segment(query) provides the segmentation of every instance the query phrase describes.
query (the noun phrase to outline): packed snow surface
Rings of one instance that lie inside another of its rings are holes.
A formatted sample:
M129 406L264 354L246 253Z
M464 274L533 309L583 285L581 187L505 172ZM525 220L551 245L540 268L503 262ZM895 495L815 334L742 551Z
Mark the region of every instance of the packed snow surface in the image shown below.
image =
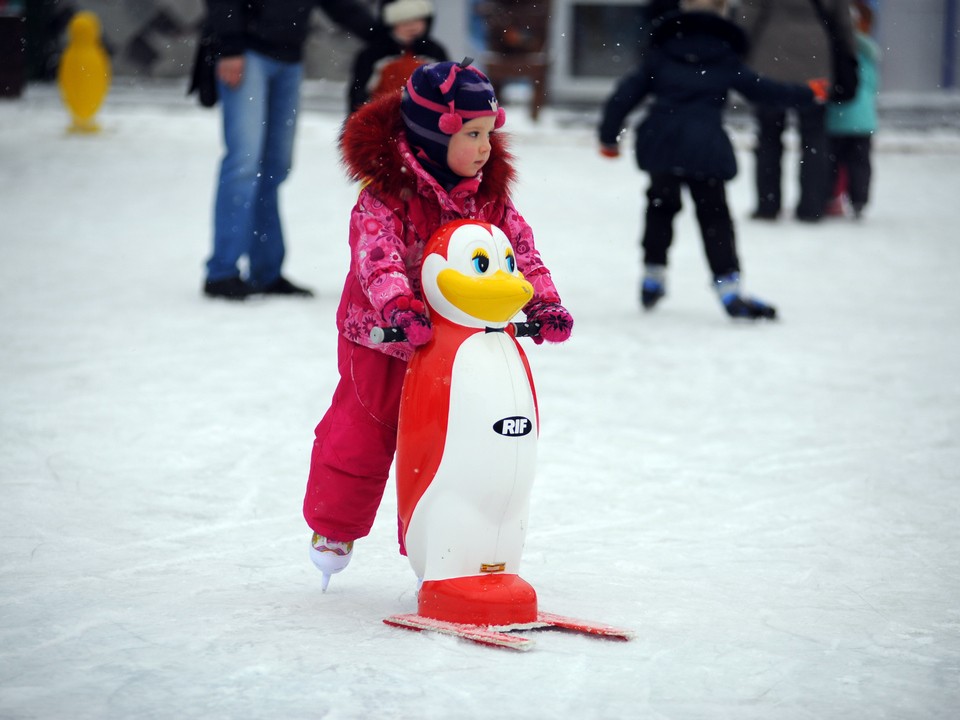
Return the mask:
M347 264L347 219L357 191L337 165L338 114L314 109L301 114L294 170L282 196L290 279L315 287L317 300L210 301L200 296L220 142L219 116L182 97L161 102L148 91L104 107L98 136L72 136L54 90L33 87L22 100L0 102L0 216L3 220L0 317L0 718L21 719L420 718L932 719L956 717L960 695L960 137L884 130L876 138L874 194L864 221L758 223L749 219L753 196L749 132L735 132L742 172L729 187L747 290L777 305L781 321L741 324L725 318L711 289L690 201L677 221L667 297L652 313L638 310L638 239L645 182L627 150L618 162L599 157L591 127L549 111L534 125L520 106L507 109L520 178L515 197L577 325L570 343L527 347L538 386L543 431L522 575L537 588L541 609L633 628L637 639L624 644L549 631L539 633L535 650L520 654L388 627L382 617L416 610L415 577L397 548L392 481L371 536L357 542L354 560L323 595L307 552L309 533L299 513L314 429L336 384L334 313ZM790 152L784 185L789 208L795 200L796 150Z

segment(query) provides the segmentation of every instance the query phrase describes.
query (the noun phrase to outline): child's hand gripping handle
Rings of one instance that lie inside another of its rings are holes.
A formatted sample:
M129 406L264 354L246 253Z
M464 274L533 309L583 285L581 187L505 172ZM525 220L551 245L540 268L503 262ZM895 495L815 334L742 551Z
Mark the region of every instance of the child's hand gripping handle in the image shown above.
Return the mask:
M432 336L432 326L426 314L426 309L422 301L408 296L400 296L388 303L381 314L388 324L386 328L378 328L384 332L389 331L395 337L378 341L371 336L373 342L391 341L393 342L406 341L415 346L425 345Z
M539 345L545 341L553 343L559 343L567 341L572 333L573 319L570 313L561 304L554 302L537 302L526 307L524 311L528 322L536 324L539 330L533 337L535 343Z

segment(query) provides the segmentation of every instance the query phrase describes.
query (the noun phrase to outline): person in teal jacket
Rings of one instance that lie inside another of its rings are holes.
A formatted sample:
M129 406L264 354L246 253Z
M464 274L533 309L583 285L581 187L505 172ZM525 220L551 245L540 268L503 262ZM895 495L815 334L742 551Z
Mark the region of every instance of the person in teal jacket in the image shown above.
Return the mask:
M848 202L856 218L860 218L868 202L872 175L872 137L878 126L878 119L876 98L879 82L880 47L870 36L874 14L866 1L858 0L851 5L856 28L855 39L859 69L858 90L850 102L829 104L827 108L826 123L829 140L829 153L834 191L826 211L826 215L841 216L846 214L845 206Z

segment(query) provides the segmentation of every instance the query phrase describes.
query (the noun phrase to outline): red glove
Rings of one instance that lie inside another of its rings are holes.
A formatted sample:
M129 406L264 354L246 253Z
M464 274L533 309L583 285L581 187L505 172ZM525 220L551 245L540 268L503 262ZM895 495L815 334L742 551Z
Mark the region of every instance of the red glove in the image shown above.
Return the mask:
M619 157L620 153L618 145L611 145L601 144L600 149L600 154L605 157L610 158L615 158Z
M408 342L415 347L426 344L432 337L432 326L425 313L425 307L422 301L406 296L401 296L388 303L384 308L382 315L388 323L403 330Z
M807 85L813 91L816 102L823 104L828 100L829 94L829 88L830 84L828 79L824 78L815 78L807 81Z
M538 335L533 338L535 343L539 345L545 340L552 343L560 343L566 341L572 333L573 319L569 312L559 303L540 302L528 307L525 312L527 321L540 323L541 327Z

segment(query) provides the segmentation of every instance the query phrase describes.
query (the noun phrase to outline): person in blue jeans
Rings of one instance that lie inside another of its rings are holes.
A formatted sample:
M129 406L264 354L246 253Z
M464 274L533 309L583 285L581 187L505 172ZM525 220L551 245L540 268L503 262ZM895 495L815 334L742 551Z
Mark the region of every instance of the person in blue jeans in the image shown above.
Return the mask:
M225 151L221 163L214 206L212 252L206 264L205 296L241 301L254 293L310 297L314 294L309 289L295 285L281 274L285 248L278 204L278 188L290 173L303 70L303 48L310 28L309 15L316 4L336 23L366 40L372 36L377 23L366 7L356 0L207 0L208 19L218 51L216 72L219 101L222 110ZM241 259L247 257L246 277L241 274Z

